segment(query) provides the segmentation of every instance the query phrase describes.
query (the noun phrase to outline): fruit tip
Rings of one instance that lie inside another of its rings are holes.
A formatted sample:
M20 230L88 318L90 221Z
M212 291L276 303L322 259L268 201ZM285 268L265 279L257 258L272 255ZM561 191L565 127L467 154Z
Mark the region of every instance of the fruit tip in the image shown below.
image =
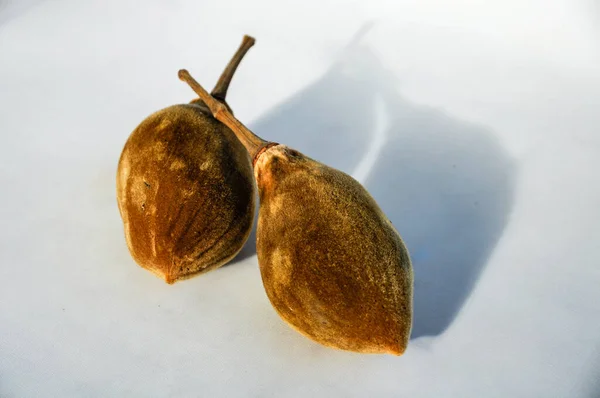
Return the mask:
M405 353L406 349L406 347L400 344L394 346L388 347L388 353L395 356L401 356Z
M167 284L172 285L177 281L177 278L173 278L171 274L169 273L165 273L167 274L163 274L163 278Z

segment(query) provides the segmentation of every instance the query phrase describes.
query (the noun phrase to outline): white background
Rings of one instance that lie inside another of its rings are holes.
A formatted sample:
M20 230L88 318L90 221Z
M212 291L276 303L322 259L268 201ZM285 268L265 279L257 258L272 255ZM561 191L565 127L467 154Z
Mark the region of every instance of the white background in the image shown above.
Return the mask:
M445 1L425 0L365 1L146 1L4 0L0 8L0 397L214 396L273 397L600 397L600 146L600 6L592 1L560 0ZM237 116L264 138L287 144L358 177L373 194L407 241L415 266L415 322L410 346L403 357L352 354L325 348L297 334L279 319L266 298L251 241L234 263L203 276L169 286L133 263L127 250L115 198L115 170L122 146L134 127L156 109L195 98L191 90L177 79L177 70L185 67L209 90L246 32L258 39L234 78L228 99Z

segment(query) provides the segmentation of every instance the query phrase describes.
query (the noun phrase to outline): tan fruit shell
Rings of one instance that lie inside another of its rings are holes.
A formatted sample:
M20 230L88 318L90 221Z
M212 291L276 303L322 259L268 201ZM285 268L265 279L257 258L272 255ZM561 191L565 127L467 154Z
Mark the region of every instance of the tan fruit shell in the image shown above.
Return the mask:
M137 263L170 283L219 267L235 256L242 248L250 233L254 215L254 189L251 162L246 150L227 127L213 118L204 106L196 104L183 104L169 107L152 114L137 127L128 139L120 158L117 174L117 196L120 213L123 220L127 244L132 255Z
M341 349L367 353L383 353L402 354L407 346L411 330L413 273L408 253L398 233L366 190L351 177L337 170L326 166L282 145L277 145L266 150L255 163L255 174L260 197L260 204L257 234L257 252L263 282L269 299L281 317L299 332L322 344Z

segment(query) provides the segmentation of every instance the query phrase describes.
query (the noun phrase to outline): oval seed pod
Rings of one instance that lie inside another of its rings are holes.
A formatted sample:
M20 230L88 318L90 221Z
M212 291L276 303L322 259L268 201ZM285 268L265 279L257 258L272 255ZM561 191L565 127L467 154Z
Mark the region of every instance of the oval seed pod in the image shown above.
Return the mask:
M192 103L170 106L149 116L133 131L125 145L119 161L117 176L117 200L124 227L127 244L132 256L140 266L154 273L169 283L217 268L232 259L242 248L250 233L254 217L254 184L251 162L247 152L230 129L214 118L201 99L195 99ZM245 36L242 44L228 65L212 93L212 99L224 104L229 83L243 56L254 43L254 38Z
M224 106L207 98L205 102L217 119L228 125L246 147L254 160L254 173L259 191L260 203L257 234L257 254L263 282L269 299L280 316L299 332L324 345L357 352L403 354L408 344L412 323L413 272L407 249L398 233L371 196L356 180L342 172L324 165L286 146L267 142L256 136L238 121ZM184 70L179 74L203 99L208 95L196 81Z

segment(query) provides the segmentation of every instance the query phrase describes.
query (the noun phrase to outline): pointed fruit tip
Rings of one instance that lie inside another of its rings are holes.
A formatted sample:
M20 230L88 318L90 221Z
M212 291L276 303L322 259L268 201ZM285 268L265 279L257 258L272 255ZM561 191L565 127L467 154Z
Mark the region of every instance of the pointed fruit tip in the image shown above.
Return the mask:
M406 349L407 348L400 345L398 345L396 346L388 347L388 353L391 353L389 354L397 356L401 356L405 353Z

